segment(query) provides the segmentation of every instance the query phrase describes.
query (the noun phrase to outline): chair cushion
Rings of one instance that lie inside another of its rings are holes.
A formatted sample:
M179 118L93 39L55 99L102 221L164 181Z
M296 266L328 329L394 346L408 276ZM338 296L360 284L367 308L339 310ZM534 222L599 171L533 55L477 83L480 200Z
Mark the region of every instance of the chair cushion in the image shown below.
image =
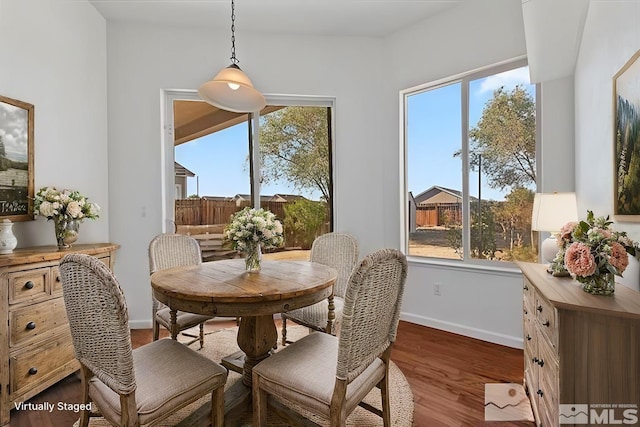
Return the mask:
M177 326L180 331L196 326L212 318L211 316L200 315L186 312L178 311L177 314ZM170 315L170 309L166 307L156 311L156 320L163 326L168 329L170 329L171 320Z
M161 339L133 350L135 377L137 385L135 395L140 424L146 424L169 414L215 389L225 385L228 370L184 345L170 339ZM95 377L90 380L90 395L107 419L120 420L120 401L118 395Z
M328 302L326 299L310 306L304 307L284 313L285 317L299 324L318 330L324 331L326 327L328 318ZM333 332L337 333L339 331L341 322L344 305L344 299L339 297L334 297L335 312L335 320L333 326Z
M297 403L320 415L329 416L330 406L336 379L336 370L338 350L338 337L322 333L311 333L264 360L254 367L253 372L254 378L257 374L260 378L261 388L272 394ZM376 384L384 377L386 368L384 363L380 358L376 358L372 364L347 387L346 400L345 404L347 413L351 412Z

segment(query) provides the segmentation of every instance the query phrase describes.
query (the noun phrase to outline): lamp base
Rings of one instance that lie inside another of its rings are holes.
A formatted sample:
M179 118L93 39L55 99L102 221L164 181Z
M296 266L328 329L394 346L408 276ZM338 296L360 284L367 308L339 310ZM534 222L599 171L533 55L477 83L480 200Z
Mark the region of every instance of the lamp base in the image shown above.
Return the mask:
M540 252L542 259L542 261L550 264L553 261L557 254L559 249L556 238L553 235L548 237L542 242Z

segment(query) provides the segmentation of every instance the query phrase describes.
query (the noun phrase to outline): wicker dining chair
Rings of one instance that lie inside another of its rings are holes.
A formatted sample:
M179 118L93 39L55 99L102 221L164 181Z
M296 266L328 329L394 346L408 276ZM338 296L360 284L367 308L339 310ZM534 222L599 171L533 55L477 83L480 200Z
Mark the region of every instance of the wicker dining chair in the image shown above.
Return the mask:
M347 283L359 256L359 249L357 240L349 234L337 233L327 233L316 238L313 243L310 254L310 261L320 263L335 268L338 274L334 289L334 313L335 317L329 324L329 304L327 299L313 305L294 310L281 314L282 324L282 345L287 345L287 320L291 320L298 324L303 325L313 330L334 334L339 330L342 314Z
M198 265L202 263L201 249L196 239L187 235L177 234L160 234L152 239L148 249L150 272L152 274L157 271L180 266ZM172 339L176 340L179 333L185 330L199 325L199 334L200 348L204 347L204 323L213 317L191 313L176 311L176 321L172 322L170 309L156 299L152 297L153 340L159 340L159 326L161 325L170 331Z
M323 333L311 333L264 360L253 368L253 427L266 426L268 395L279 397L330 421L330 426L344 426L346 417L359 405L381 416L385 427L390 427L389 378L389 361L392 345L395 340L407 270L406 257L397 250L383 249L365 257L350 277L345 297L342 328L339 337ZM376 386L381 387L382 411L361 401ZM295 424L308 425L299 420Z
M152 424L164 419L176 411L206 395L211 393L211 426L220 427L224 425L224 387L227 376L227 369L176 341L167 339L152 342L132 351L126 301L119 283L107 266L97 259L86 254L66 254L59 264L63 293L75 354L81 366L82 396L83 409L80 415L79 427L86 427L89 421L91 402L95 403L106 420L115 426L134 426Z

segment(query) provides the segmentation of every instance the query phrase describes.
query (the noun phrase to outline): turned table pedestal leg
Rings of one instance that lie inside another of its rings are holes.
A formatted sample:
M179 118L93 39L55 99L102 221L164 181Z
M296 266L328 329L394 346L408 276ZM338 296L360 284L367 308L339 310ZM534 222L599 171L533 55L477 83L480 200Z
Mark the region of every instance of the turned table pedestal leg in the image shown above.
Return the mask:
M240 322L237 340L239 347L246 355L243 372L243 383L248 387L252 387L252 370L255 365L269 356L271 350L277 342L277 330L273 319L273 315L265 315L261 316L242 316Z

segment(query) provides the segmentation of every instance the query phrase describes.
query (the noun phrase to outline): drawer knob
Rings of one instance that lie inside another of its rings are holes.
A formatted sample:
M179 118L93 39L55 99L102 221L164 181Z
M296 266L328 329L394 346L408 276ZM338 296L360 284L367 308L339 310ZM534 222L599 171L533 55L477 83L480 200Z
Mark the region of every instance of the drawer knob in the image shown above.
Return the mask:
M527 285L524 285L524 290L528 291L529 289Z
M543 392L543 391L539 389L536 393L537 394L541 397L542 397L544 393Z
M27 281L24 286L27 289L33 289L35 285L34 285L33 281Z
M524 313L526 316L528 313L528 312L525 308Z
M544 326L548 327L550 326L550 322L551 321L547 320L543 323Z
M541 305L538 305L537 310L537 311L542 312L543 309Z
M56 282L60 282L61 280L60 276L58 275L56 275L55 280Z
M544 365L544 361L541 359L537 362L540 367L543 367Z
M533 338L528 334L527 333L526 339L529 341Z
M26 325L26 329L31 330L35 329L36 327L36 326L35 322L32 321L30 322Z
M539 359L537 357L533 357L532 360L532 362L537 363Z
M34 375L37 374L38 370L36 367L31 367L28 372L30 375Z
M285 304L283 307L284 310L289 310L290 305L289 304Z

